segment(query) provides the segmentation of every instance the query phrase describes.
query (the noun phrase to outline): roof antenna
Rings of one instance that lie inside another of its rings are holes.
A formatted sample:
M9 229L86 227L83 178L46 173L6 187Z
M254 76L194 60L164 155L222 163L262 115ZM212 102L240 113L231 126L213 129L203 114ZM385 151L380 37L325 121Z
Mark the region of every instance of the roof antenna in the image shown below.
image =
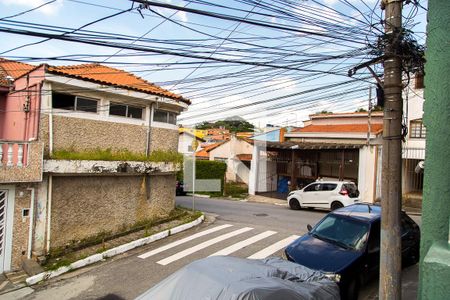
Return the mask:
M371 210L370 204L367 204L368 208L368 212L371 213L372 209Z

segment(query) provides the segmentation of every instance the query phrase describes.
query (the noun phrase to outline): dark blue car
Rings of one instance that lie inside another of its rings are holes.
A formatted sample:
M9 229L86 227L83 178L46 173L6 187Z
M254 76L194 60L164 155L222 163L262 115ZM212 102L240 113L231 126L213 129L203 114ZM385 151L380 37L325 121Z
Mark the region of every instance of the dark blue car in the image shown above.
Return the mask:
M359 287L374 278L378 278L380 257L380 234L381 206L361 203L348 206L334 211L328 214L312 228L308 225L309 232L292 243L284 250L287 259L313 269L325 272L329 278L337 282L340 288L342 299L357 299ZM402 259L403 265L416 264L419 258L420 230L418 226L406 213L402 212L401 216L402 252Z

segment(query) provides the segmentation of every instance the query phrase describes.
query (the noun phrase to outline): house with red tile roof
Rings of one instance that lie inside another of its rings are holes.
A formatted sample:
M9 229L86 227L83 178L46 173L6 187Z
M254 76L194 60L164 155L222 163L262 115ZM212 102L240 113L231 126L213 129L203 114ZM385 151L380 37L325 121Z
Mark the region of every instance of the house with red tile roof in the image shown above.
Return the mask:
M249 193L254 194L258 192L276 192L284 196L290 190L300 188L318 179L339 180L349 180L357 183L363 201L373 202L382 193L379 189L380 174L381 138L383 123L383 112L356 112L354 113L322 114L311 115L304 127L294 129L284 134L285 142L278 142L255 140L252 164L251 182L249 188ZM262 172L260 166L261 162L266 164Z
M43 257L74 242L80 244L102 232L117 233L145 220L167 215L175 208L175 176L178 166L173 163L142 161L145 157L156 151L177 151L179 133L176 123L177 116L191 104L189 100L126 71L98 64L85 64L68 66L32 65L0 58L0 205L0 213L4 216L5 226L0 233L0 247L5 250L0 257L0 272L21 268L22 260Z

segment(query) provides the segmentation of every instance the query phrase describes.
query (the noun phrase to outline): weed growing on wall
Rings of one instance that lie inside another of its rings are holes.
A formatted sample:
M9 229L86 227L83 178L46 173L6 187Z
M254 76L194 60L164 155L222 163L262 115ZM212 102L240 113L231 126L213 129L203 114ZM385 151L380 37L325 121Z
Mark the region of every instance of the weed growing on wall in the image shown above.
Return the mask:
M107 149L98 149L86 151L75 151L71 149L58 150L53 153L50 158L52 159L69 160L90 160L113 161L136 161L163 162L169 162L179 164L183 163L183 156L179 153L175 151L165 151L159 150L151 152L149 156L147 156L144 154L136 153L126 150L113 151L109 148Z

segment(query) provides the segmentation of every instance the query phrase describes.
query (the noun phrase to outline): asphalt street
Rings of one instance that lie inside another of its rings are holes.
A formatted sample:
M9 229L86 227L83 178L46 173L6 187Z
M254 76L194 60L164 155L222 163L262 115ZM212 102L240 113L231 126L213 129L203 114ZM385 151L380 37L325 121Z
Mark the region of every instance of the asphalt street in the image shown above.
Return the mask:
M325 211L305 210L293 211L282 205L267 204L218 199L195 198L195 207L209 215L206 222L201 225L118 256L85 268L71 272L30 288L28 287L10 294L0 295L0 300L7 299L115 299L133 299L171 274L192 261L212 255L229 255L245 258L260 258L272 255L280 256L284 247L294 239L307 232L306 224L313 225L325 215ZM177 197L177 204L189 208L192 204L192 197ZM372 289L376 295L376 283Z

